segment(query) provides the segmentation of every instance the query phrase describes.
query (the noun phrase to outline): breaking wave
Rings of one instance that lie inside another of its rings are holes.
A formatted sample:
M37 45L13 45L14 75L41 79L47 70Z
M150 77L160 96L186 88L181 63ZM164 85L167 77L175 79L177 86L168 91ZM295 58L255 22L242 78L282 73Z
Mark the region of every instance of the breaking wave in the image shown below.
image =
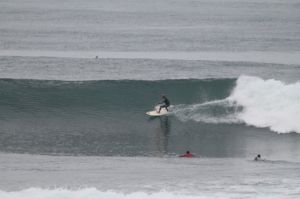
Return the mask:
M244 123L252 126L266 128L279 133L286 133L293 132L300 133L300 124L299 120L300 110L300 82L288 84L272 79L265 80L258 77L248 76L241 76L236 80L236 85L229 96L222 100L211 101L204 103L189 105L180 105L176 106L174 111L176 116L183 121L192 120L199 122L216 123Z

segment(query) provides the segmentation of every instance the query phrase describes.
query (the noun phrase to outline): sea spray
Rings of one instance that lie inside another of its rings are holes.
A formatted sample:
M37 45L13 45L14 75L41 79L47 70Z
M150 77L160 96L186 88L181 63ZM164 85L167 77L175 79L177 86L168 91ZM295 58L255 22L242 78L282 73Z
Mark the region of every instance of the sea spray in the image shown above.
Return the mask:
M174 106L173 111L174 115L176 115L181 121L185 121L192 120L199 122L212 123L218 124L216 123L237 123L241 122L236 116L237 112L242 110L242 107L237 105L235 102L232 102L225 99L221 100L216 100L202 103L198 104L186 105L183 104Z

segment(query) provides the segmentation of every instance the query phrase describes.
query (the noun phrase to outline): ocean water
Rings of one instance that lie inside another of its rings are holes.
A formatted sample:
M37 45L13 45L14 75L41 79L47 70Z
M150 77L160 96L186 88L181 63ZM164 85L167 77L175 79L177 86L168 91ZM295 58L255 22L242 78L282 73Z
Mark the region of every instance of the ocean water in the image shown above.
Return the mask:
M70 198L143 198L147 199L164 198L300 198L300 32L299 13L300 3L296 0L281 1L277 0L248 1L244 0L165 0L161 1L131 0L67 1L27 0L0 1L0 199L26 198L35 199ZM172 101L170 116L150 119L145 113L153 108L159 100L162 93ZM178 158L188 150L196 156L191 159ZM263 161L252 161L257 154L262 154Z

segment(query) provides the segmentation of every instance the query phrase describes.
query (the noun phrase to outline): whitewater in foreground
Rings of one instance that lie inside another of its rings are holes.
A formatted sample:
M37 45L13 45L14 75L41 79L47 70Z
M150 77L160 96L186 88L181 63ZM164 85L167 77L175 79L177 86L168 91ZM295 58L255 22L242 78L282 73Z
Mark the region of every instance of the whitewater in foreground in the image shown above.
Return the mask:
M299 198L299 163L284 161L266 161L256 162L249 158L242 159L238 158L207 158L203 157L191 159L181 159L177 157L149 158L145 157L71 157L27 155L0 154L1 170L2 179L0 185L12 191L0 191L1 199L29 198L33 199L54 198L107 198L111 199L140 198L144 199L173 198L185 198L189 199L200 198Z

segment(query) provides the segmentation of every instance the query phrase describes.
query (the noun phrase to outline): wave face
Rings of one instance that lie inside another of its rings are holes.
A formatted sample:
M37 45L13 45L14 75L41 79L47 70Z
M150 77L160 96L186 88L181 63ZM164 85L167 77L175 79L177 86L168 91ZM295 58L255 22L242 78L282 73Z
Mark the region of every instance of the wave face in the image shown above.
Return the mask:
M153 81L118 80L116 81L105 80L101 81L72 81L38 80L30 80L0 79L1 94L0 105L2 109L1 118L7 119L13 115L17 116L19 113L35 116L39 114L57 114L56 116L62 116L73 113L73 111L77 111L77 115L84 114L88 117L97 114L103 113L103 111L118 111L120 114L126 111L152 108L153 104L160 100L160 95L165 93L171 100L173 104L184 103L192 103L210 101L224 98L230 93L235 83L235 79L218 79L196 80L175 80Z
M300 125L297 119L300 112L300 86L299 82L287 84L274 80L264 80L257 77L241 76L237 79L174 80L150 81L119 80L115 81L64 81L0 79L0 144L0 150L8 152L59 154L110 155L151 155L149 156L185 150L185 146L189 146L202 152L206 150L208 155L219 156L229 156L240 155L239 148L232 148L225 152L202 147L209 146L198 144L212 136L220 137L220 133L228 132L229 137L222 140L206 140L213 145L237 146L226 142L231 135L238 136L239 132L250 133L248 126L255 127L250 131L265 136L268 128L272 131L280 133L300 132ZM145 112L151 110L154 104L158 102L161 94L167 94L173 106L173 113L170 117L161 119L159 126L152 124L159 121L147 118ZM194 139L193 143L188 143L187 133ZM243 147L243 138L239 146Z
M0 83L0 91L1 95L0 102L0 151L19 153L73 154L94 155L153 155L153 153L165 153L168 149L168 136L172 133L181 133L187 124L183 124L174 117L161 122L160 127L155 124L146 116L145 112L151 110L154 104L159 101L162 93L166 94L170 99L172 104L197 103L221 99L229 95L235 83L234 79L185 80L145 81L62 81L28 80L2 79ZM155 143L157 139L161 140L160 143ZM181 138L177 138L180 142Z

